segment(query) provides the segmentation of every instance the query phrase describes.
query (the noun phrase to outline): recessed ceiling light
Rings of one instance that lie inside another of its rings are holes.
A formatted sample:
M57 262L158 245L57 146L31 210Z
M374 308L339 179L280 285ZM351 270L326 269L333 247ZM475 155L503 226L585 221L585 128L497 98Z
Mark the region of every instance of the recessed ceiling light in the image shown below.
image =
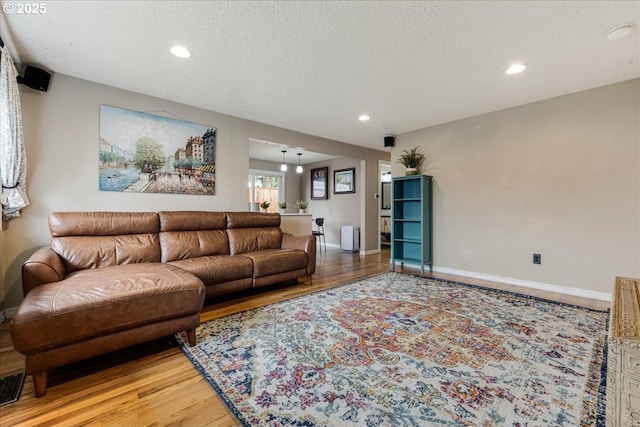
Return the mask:
M191 57L191 53L188 49L183 46L179 45L177 45L170 48L170 52L174 55L180 58L187 58Z
M619 25L610 29L607 33L607 38L610 40L617 40L626 37L631 33L632 29L632 24L625 24Z
M371 118L368 115L364 114L363 114L358 117L358 120L363 121L367 121Z
M505 70L505 74L511 75L520 73L521 72L525 70L527 66L524 64L514 64Z

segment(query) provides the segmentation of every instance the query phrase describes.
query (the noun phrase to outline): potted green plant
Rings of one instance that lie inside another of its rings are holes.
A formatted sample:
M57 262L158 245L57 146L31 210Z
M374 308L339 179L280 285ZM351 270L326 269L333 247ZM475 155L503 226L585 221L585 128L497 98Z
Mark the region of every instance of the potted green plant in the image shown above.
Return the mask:
M408 151L406 150L402 150L398 162L404 165L406 169L405 175L413 175L418 174L418 170L423 164L427 159L427 155L419 151L419 147L414 147Z
M298 208L299 212L300 213L304 213L306 208L308 207L308 203L309 202L300 200L295 203L296 208Z
M284 214L287 207L287 202L279 202L278 205L280 214Z
M262 208L264 212L268 212L267 211L271 204L267 201L264 201L260 203L260 207Z

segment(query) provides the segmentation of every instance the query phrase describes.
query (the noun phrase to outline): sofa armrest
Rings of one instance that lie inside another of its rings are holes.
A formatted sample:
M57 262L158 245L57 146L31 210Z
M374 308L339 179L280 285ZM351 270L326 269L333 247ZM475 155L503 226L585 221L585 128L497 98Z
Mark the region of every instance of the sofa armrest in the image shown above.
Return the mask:
M40 285L62 280L66 274L66 270L63 262L59 256L49 247L44 247L39 249L29 257L22 267L22 275L23 291L25 295L32 289Z
M307 255L307 276L310 276L315 273L316 263L316 238L312 235L296 235L288 233L283 233L282 238L282 243L281 245L282 249L292 249L303 250Z

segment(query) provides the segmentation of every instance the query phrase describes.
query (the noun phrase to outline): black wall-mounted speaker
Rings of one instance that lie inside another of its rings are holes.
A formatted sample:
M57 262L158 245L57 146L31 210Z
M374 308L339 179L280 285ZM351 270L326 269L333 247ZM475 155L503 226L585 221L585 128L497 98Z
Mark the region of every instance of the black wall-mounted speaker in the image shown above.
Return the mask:
M385 136L384 139L384 147L394 147L395 145L395 137L393 136Z
M31 66L27 66L23 77L18 78L18 82L24 84L29 87L38 90L46 92L48 88L50 82L51 74L44 70L40 68Z

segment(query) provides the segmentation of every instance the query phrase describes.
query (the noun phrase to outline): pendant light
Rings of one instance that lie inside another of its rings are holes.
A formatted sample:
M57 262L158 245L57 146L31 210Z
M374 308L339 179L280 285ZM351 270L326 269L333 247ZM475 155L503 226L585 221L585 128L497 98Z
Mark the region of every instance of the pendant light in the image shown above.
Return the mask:
M282 172L286 172L287 170L287 165L285 163L285 153L288 151L284 150L281 150L283 154L282 153L283 159L280 169Z
M298 157L298 165L296 169L296 173L300 173L299 174L303 172L303 169L300 163L301 159L301 157L302 153L297 153Z

